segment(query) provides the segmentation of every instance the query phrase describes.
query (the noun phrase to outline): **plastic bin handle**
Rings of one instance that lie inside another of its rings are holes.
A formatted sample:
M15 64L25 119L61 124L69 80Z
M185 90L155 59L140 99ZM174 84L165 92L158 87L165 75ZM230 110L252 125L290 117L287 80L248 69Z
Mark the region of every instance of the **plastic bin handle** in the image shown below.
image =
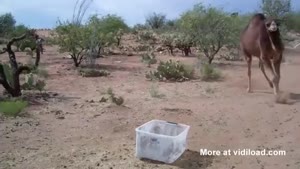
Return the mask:
M167 121L167 123L174 124L174 125L178 125L178 123L172 122Z

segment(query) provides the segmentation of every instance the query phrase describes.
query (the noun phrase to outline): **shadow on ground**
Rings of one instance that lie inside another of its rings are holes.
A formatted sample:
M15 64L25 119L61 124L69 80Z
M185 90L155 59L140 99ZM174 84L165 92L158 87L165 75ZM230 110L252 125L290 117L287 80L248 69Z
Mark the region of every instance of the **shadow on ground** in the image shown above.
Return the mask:
M29 92L31 91L24 93L22 97L23 98L28 101L30 105L41 105L45 104L54 99L58 101L63 101L79 99L81 98L79 97L66 96L53 92Z
M173 163L171 164L166 164L164 163L151 160L143 159L144 162L146 162L161 165L165 165L174 166L178 167L182 169L205 169L212 165L215 156L201 156L199 152L191 150L186 150L182 156Z
M133 72L137 72L141 70L139 67L129 67L125 65L121 65L107 64L97 64L92 68L100 70L116 71L124 71ZM91 68L85 65L82 65L81 68Z

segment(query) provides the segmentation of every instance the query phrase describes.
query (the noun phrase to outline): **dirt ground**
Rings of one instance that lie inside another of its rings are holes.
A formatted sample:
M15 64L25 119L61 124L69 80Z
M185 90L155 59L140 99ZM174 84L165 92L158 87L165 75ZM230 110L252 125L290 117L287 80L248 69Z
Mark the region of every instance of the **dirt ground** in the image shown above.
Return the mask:
M47 81L46 90L48 94L36 94L34 104L26 110L27 116L14 119L0 119L0 169L59 169L63 168L78 169L154 169L158 168L165 169L300 169L300 163L300 77L300 50L287 50L285 54L287 62L282 65L282 74L280 87L286 96L290 98L291 104L277 104L270 88L258 67L257 59L253 64L253 85L254 93L246 93L247 84L246 67L245 62L229 62L217 65L224 77L220 82L205 82L197 80L181 83L150 82L145 79L145 72L151 69L140 62L140 56L113 56L99 59L98 63L107 70L111 71L111 76L98 78L86 78L79 76L70 59L62 59L63 55L58 53L56 48L46 46L46 52L42 55L41 66L46 68L50 75ZM135 157L135 128L153 119L158 119L187 124L191 126L187 140L188 148L182 156L173 164L165 164L144 160L140 160ZM286 156L200 156L199 149L220 150L257 149L286 150ZM122 96L125 100L124 106L119 106L109 103L100 103L101 98L110 86L118 96ZM172 59L180 60L189 64L196 64L197 58L176 56ZM164 97L158 98L152 97L150 93L154 88ZM25 61L29 57L17 52L18 61ZM173 57L160 55L158 59L165 60ZM5 54L0 58L8 58Z

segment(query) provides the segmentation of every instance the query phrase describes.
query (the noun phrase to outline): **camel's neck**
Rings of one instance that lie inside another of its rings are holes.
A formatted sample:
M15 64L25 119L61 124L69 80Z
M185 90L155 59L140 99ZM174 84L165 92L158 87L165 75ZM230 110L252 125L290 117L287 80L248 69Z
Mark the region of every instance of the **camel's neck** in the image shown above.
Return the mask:
M269 32L268 30L269 37L273 50L278 51L282 51L283 49L283 43L282 43L279 30L275 31L277 32Z

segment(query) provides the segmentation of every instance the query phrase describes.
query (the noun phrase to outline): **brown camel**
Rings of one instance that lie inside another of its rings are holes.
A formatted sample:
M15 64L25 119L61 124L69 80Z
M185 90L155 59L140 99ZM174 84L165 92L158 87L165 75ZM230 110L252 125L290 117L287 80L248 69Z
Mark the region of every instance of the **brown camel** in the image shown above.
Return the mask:
M284 46L281 39L280 35L279 24L276 19L270 18L266 18L262 13L258 13L253 16L248 24L245 29L241 32L240 41L240 46L241 50L244 55L247 62L248 70L248 88L247 90L249 93L252 92L251 81L251 72L252 56L259 57L259 66L263 74L268 82L270 87L274 89L274 94L277 95L279 91L280 71L280 66L282 59L282 54L284 50ZM270 70L273 76L272 80L269 79L265 72L265 65Z

